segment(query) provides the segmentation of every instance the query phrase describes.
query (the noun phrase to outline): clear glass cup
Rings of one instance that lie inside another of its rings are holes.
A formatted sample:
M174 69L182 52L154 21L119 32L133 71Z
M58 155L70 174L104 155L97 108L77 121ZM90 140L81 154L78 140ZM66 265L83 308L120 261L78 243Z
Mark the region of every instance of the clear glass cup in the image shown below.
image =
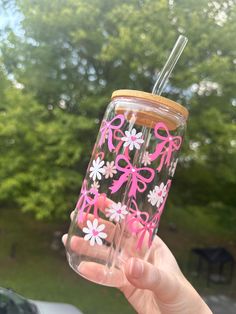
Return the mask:
M178 154L182 143L188 115L188 111L179 104L163 97L139 91L129 90L118 90L113 93L100 128L80 194L76 205L68 235L66 246L66 251L69 264L77 273L91 281L104 285L118 287L126 281L123 271L123 266L128 257L136 257L147 259L152 241L158 229L160 218L164 208L178 160Z

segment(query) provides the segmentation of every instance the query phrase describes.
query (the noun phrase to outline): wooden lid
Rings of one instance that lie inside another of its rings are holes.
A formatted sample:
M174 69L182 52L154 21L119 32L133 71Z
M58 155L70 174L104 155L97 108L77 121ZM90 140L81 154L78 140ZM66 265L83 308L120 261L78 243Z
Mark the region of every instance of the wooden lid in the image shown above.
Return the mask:
M172 109L173 109L182 115L187 119L189 114L187 109L178 103L164 97L141 91L124 89L125 90L117 90L112 93L112 99L118 97L133 97L142 99L150 101L155 105L156 104L162 104Z

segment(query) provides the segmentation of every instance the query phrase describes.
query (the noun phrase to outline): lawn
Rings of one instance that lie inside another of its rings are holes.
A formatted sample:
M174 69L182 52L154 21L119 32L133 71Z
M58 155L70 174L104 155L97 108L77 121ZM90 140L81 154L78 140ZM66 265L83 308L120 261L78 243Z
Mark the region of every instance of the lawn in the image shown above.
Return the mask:
M69 267L62 251L53 251L50 247L53 235L56 230L67 230L68 226L64 223L35 221L31 215L23 214L16 210L0 210L0 286L9 287L29 298L74 304L86 314L94 313L98 314L103 313L134 313L129 304L118 290L97 285L83 279L73 272ZM189 209L167 208L161 222L159 234L164 240L174 253L183 271L202 295L223 293L236 298L236 279L232 285L211 285L207 287L205 277L195 278L192 271L187 269L190 249L197 246L214 245L221 245L227 248L235 255L235 233L221 228L215 219L193 208ZM15 252L11 251L11 246L15 242ZM16 256L10 257L11 253Z
M231 286L228 284L211 284L207 287L206 278L206 273L197 278L195 271L196 266L189 267L190 258L194 257L190 253L192 248L199 247L223 247L229 251L233 255L236 261L236 231L235 227L231 228L224 226L214 214L206 208L191 207L181 208L170 208L167 203L167 207L162 217L159 234L174 254L183 272L197 290L201 295L224 294L233 298L236 299L236 275L235 271ZM206 265L204 265L206 272Z
M0 210L0 286L9 287L28 298L60 302L64 302L76 305L79 308L86 314L92 314L117 313L135 313L132 309L121 293L116 289L108 288L94 284L83 279L76 274L70 269L64 256L62 253L55 252L50 248L53 232L59 228L63 228L60 223L48 223L36 221L29 215L23 214L15 210ZM16 258L9 257L12 243L16 243Z

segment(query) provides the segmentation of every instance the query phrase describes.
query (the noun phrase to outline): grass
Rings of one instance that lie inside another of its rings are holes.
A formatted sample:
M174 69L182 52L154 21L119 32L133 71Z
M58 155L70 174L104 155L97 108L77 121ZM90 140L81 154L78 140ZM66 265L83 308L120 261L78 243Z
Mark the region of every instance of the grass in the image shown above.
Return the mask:
M16 210L0 210L0 286L9 287L28 298L74 304L86 314L95 314L118 313L128 314L135 313L124 297L118 290L97 285L85 280L76 274L70 269L63 253L54 252L50 247L53 233L57 230L67 230L69 226L56 222L47 222L35 221L29 214L23 214ZM236 277L232 285L218 285L212 284L208 288L204 276L199 278L194 276L192 270L187 270L187 265L191 248L196 247L215 245L224 246L236 256L236 239L235 232L222 228L213 216L211 216L196 208L187 208L183 209L173 208L167 208L162 218L159 234L170 248L176 257L184 273L202 295L215 294L226 294L236 298ZM12 243L17 243L15 258L8 257Z
M206 273L198 277L195 272L196 266L194 263L190 264L190 258L192 261L193 257L190 253L192 248L197 247L211 247L216 246L225 248L233 255L236 261L236 229L230 229L225 227L219 223L218 218L206 209L195 207L187 207L185 208L167 208L162 217L159 234L174 254L181 268L185 275L201 295L220 294L224 294L233 298L236 299L236 274L234 271L234 276L232 284L211 284L207 287L206 278Z
M51 250L50 243L54 231L61 227L61 224L40 222L34 220L31 216L23 214L14 210L1 210L0 215L0 237L1 241L0 252L0 286L9 287L28 298L48 301L63 302L72 304L76 306L86 314L123 313L134 313L132 308L118 290L97 285L85 280L72 271L69 267L64 255ZM10 247L13 242L17 243L16 252L16 258L9 258Z

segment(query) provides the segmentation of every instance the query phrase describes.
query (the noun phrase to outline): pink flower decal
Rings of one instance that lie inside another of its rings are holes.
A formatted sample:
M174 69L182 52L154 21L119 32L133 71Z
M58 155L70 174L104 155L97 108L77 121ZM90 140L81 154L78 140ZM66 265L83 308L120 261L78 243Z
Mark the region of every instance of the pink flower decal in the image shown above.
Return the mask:
M123 115L122 116L121 114L116 116L110 121L103 120L100 131L101 133L101 137L98 145L101 147L105 141L107 135L108 141L108 148L111 153L115 148L115 147L113 144L113 131L118 130L121 128L124 123L125 119ZM120 124L116 125L117 121Z
M154 132L156 138L160 140L161 142L156 145L156 148L154 153L150 154L150 157L152 161L157 159L160 155L161 157L160 163L157 169L159 171L160 171L165 163L168 167L170 164L171 159L173 151L177 151L180 149L182 141L182 137L180 136L173 136L170 134L168 129L164 123L161 122L156 124ZM166 134L167 135L163 135L159 133L160 130L164 130Z
M126 205L122 205L121 202L117 202L119 203L113 203L106 209L107 215L111 221L119 222L125 218L125 214L126 215L128 214L127 207Z
M156 172L152 169L147 167L137 168L132 165L127 157L123 155L118 155L115 162L116 168L118 170L122 172L123 173L118 180L113 180L113 184L111 188L110 186L111 193L114 193L118 191L128 180L131 175L131 179L130 190L128 195L129 197L134 196L136 199L136 195L137 191L141 192L145 191L147 187L146 183L150 183L153 179ZM120 161L125 161L126 165L125 167L121 167L119 164ZM149 177L145 177L141 174L142 172L143 171L147 171L145 172L149 173Z
M87 220L87 227L85 227L84 226L83 231L86 235L84 236L84 240L87 241L89 241L91 246L93 246L96 244L101 245L103 244L102 239L103 239L107 238L107 234L103 232L101 232L105 229L105 225L104 224L98 225L98 220L96 219L94 219L92 223L90 220Z
M91 188L97 191L99 190L100 186L99 182L98 181L94 181L92 185L91 184Z
M116 174L117 173L116 168L114 164L114 161L109 162L107 161L105 166L103 168L105 177L107 180L110 176L111 179L115 173Z
M142 162L144 165L145 166L150 165L151 164L151 160L150 155L148 151L145 151L143 155Z
M94 208L94 216L96 217L98 216L97 212L98 212L97 202L98 198L99 195L97 190L93 188L90 188L88 191L86 188L86 179L83 183L81 190L81 195L77 202L76 207L79 211L78 219L80 222L83 221L83 213L85 210L87 214L92 210L90 209Z

